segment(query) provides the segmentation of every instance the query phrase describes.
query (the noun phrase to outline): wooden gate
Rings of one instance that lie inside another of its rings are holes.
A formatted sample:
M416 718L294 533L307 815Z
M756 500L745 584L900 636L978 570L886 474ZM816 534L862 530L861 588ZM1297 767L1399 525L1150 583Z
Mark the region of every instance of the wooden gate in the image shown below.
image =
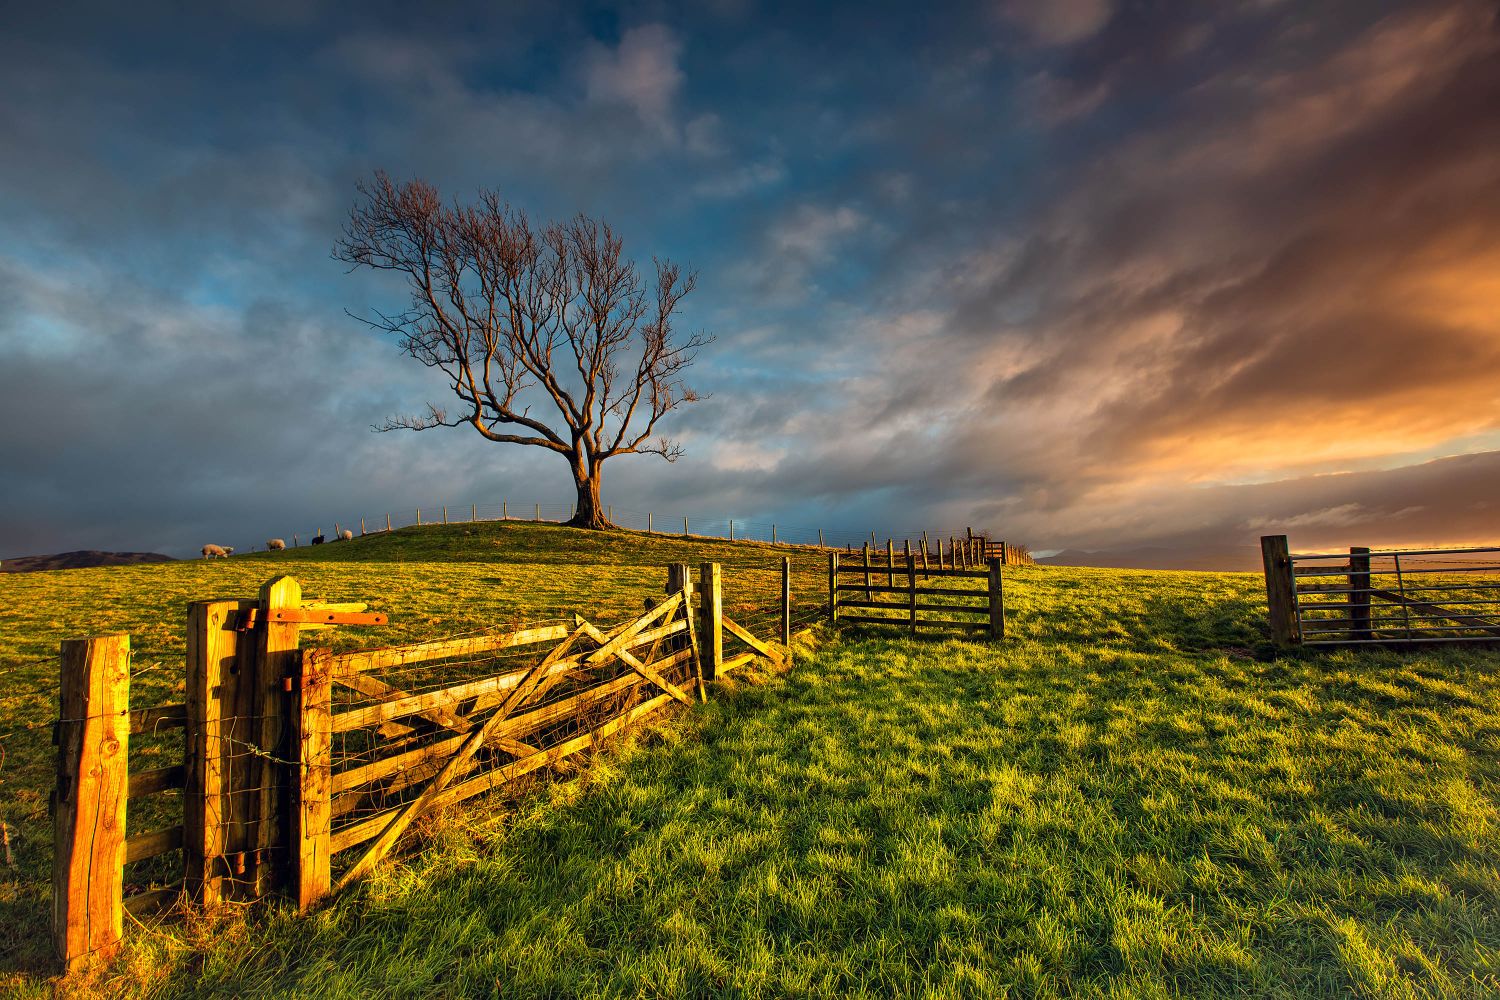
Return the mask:
M915 634L919 628L985 634L996 640L1004 636L1003 565L999 556L989 557L986 565L977 568L919 565L915 556L908 552L900 564L892 554L883 566L871 562L867 545L859 563L841 561L838 553L830 553L828 566L829 622L899 626Z
M1362 644L1405 644L1445 642L1494 642L1500 639L1500 547L1377 550L1353 546L1346 552L1291 554L1285 535L1261 537L1271 628L1277 642L1310 646Z

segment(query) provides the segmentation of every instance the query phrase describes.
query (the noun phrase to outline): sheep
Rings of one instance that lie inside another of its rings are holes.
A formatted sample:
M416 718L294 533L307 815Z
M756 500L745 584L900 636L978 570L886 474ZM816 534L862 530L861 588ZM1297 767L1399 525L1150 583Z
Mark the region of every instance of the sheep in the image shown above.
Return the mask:
M352 540L353 536L353 532L349 529L345 529L340 532L338 537L342 540L347 541Z
M233 553L234 548L210 544L202 546L202 554L203 558L213 558L215 557L226 558Z
M313 545L320 545L325 543L325 538L323 534L319 533L312 538L311 543Z
M267 551L281 551L286 548L286 544L284 540L279 538L274 538L267 541L266 545Z

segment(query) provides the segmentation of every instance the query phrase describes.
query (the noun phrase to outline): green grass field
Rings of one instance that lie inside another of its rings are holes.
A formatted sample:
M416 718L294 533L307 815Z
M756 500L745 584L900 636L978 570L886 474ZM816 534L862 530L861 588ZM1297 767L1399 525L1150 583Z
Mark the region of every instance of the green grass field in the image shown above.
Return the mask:
M1470 648L1276 655L1266 641L1261 581L1255 575L1018 568L1007 577L1012 639L1002 645L824 628L803 646L793 669L728 681L711 701L625 736L606 753L504 800L479 801L423 827L423 845L309 919L271 908L134 929L122 960L79 987L102 995L371 996L1276 996L1471 997L1500 995L1500 654ZM58 638L121 629L137 636L138 688L169 698L180 673L182 608L188 599L247 594L277 566L289 566L313 595L368 601L394 618L381 643L578 610L622 618L660 587L667 561L718 558L749 604L770 593L781 551L517 525L433 528L270 558L0 577L0 656L9 728L45 720L50 708L41 692ZM15 990L44 996L48 986L26 965L45 956L45 883L46 732L25 729L7 738L0 796L19 845L4 904ZM823 559L799 553L797 582L809 601L821 599ZM339 642L371 644L351 629Z

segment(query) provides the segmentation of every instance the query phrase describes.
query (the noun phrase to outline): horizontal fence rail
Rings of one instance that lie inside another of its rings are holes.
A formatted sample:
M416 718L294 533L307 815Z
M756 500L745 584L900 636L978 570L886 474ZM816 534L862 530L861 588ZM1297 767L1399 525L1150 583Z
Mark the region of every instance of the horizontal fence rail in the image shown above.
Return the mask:
M1262 542L1272 629L1278 641L1305 645L1398 644L1465 642L1494 642L1500 639L1500 547L1384 549L1352 547L1346 552L1291 554L1285 536L1266 536Z

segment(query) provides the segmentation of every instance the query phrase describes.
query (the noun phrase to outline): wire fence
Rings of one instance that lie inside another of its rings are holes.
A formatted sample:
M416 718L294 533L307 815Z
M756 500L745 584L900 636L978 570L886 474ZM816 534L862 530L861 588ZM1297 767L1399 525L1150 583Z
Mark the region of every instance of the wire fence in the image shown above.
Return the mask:
M997 533L968 526L957 528L907 528L896 531L868 531L718 515L668 513L606 505L605 518L619 528L668 536L708 538L778 544L856 549L863 544L882 545L888 540L917 544L925 537L933 547L940 541L964 540L970 537L1001 538ZM573 504L502 498L498 501L463 504L437 504L410 509L349 515L301 529L282 539L288 547L312 544L314 539L335 540L343 530L355 537L413 526L470 522L527 521L556 524L570 521L577 508ZM256 551L265 544L256 540L245 551Z

